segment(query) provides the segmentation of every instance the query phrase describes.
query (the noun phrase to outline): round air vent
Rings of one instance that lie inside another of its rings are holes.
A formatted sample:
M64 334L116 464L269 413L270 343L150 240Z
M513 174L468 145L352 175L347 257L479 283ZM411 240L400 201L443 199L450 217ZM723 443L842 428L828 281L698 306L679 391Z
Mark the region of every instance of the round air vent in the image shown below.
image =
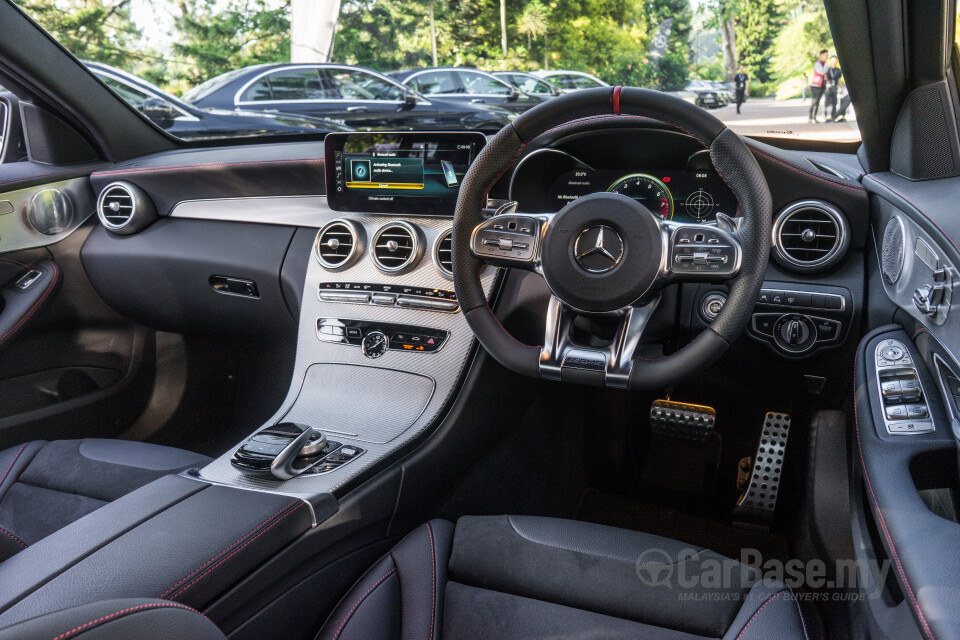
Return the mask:
M315 245L315 252L317 259L322 266L329 270L336 270L345 268L351 265L363 252L365 240L365 232L363 227L348 220L338 219L328 223L318 232Z
M409 270L418 264L422 256L424 240L419 229L406 222L391 222L378 230L373 239L372 258L377 267L388 273L399 273Z
M32 227L39 232L46 235L54 235L64 232L71 224L73 220L73 203L69 196L56 189L48 188L37 192L30 200L26 207L25 215L27 220Z
M447 279L452 279L452 228L439 235L434 244L433 249L433 256L434 262L438 269Z
M895 216L889 220L884 232L881 251L881 268L884 279L890 284L895 284L899 279L902 271L904 260L904 229L902 220Z
M778 215L773 228L773 244L775 257L780 264L794 270L811 272L825 269L833 265L844 256L849 245L849 236L844 216L834 207L823 201L800 201L787 207Z
M131 234L143 229L155 220L157 216L153 203L143 190L132 184L125 182L115 182L106 186L101 192L97 201L97 213L102 224L113 233L123 235Z

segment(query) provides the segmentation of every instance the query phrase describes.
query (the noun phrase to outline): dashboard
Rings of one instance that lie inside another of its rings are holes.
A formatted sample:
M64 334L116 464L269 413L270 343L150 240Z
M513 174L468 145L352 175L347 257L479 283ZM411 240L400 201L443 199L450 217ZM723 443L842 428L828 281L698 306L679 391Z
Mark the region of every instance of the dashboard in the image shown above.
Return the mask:
M589 137L571 137L530 153L517 166L510 183L510 199L517 200L519 210L532 213L548 213L558 211L577 198L596 192L616 192L635 199L661 218L683 222L706 222L714 219L718 212L733 216L738 212L736 198L712 165L708 151L691 138L665 131L647 130L639 148L616 143L622 136L618 131L600 131ZM623 147L633 147L626 154Z

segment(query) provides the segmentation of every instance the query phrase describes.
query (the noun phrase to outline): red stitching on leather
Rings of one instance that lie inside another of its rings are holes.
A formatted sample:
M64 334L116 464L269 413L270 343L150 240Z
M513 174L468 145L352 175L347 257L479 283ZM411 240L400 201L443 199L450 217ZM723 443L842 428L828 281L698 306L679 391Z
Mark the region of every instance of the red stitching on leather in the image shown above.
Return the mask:
M295 507L263 529L255 536L247 541L242 545L198 576L194 580L171 595L169 599L174 599L180 597L190 588L207 576L213 571L253 542L290 515L298 511L299 508L307 503L300 501Z
M22 318L10 329L0 337L0 345L4 342L11 336L17 332L22 326L39 308L55 287L59 280L59 269L55 262L50 262L53 269L53 275L50 282L42 295L32 306Z
M0 261L7 262L11 263L18 266L22 268L27 268L29 265L25 263L9 258L0 258Z
M299 503L299 500L295 500L286 504L285 506L262 522L249 532L208 560L202 565L176 583L158 597L163 598L171 592L191 578L210 564L239 544L266 524L271 520L275 518L288 509Z
M88 167L86 166L79 166L71 169L41 174L37 174L30 176L26 176L0 181L0 185L11 183L24 182L59 175L70 173L77 173L79 178L81 177L85 169L89 168L93 170L97 167L104 166L104 163L96 163Z
M778 164L782 165L786 168L802 174L806 176L835 186L854 191L859 194L865 194L866 190L862 187L858 185L846 184L818 175L806 170L801 167L790 162L779 158L773 154L762 149L753 144L745 141L751 150L755 151Z
M29 443L24 443L17 452L8 466L3 475L0 479L0 486L2 486L3 482L6 478L15 463L24 449Z
M353 606L339 626L332 640L337 640L342 632L343 629L356 610L369 594L391 575L397 571L396 567L391 569L364 593Z
M431 552L432 572L432 599L431 616L429 640L433 640L434 630L434 626L436 614L436 590L437 586L436 577L436 560L432 530L429 522L426 524L429 536Z
M737 636L736 640L741 640L749 627L764 609L776 599L783 594L788 593L788 589L783 589L767 599L759 609L752 616Z
M133 612L151 609L170 608L176 608L185 610L207 617L200 612L188 606L176 603L152 603L132 607L110 614L101 617L74 628L55 637L53 640L63 640L79 632L107 621Z
M323 163L325 159L318 157L308 157L306 158L283 159L267 161L226 162L214 163L201 163L189 165L178 165L154 167L132 167L95 172L94 177L108 177L142 173L150 173L200 169L235 167L260 166L309 162Z
M22 548L26 548L29 546L18 537L9 531L1 527L0 528L0 533L6 534L8 536L12 538L16 541L24 547Z
M957 251L960 251L960 248L941 226L914 201L909 197L891 185L878 178L872 174L868 176L875 181L886 187L907 201L939 230L944 237L950 242Z
M894 561L906 590L909 599L916 613L926 637L930 640L935 640L932 632L921 609L901 563L892 538L887 527L878 502L872 488L864 457L860 435L860 429L858 416L856 390L856 375L857 369L855 361L854 374L854 409L858 451L865 482L872 505L875 512ZM859 361L861 348L868 336L864 336L857 348L855 359Z

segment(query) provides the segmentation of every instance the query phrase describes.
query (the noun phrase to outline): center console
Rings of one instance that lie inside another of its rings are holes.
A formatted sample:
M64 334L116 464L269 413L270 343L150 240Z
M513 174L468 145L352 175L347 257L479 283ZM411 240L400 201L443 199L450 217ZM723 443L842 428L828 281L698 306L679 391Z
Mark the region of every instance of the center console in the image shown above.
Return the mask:
M328 193L311 212L316 233L303 285L293 382L284 401L262 430L199 471L199 478L212 483L303 496L333 492L431 427L452 399L475 347L475 339L460 310L452 279L452 215L460 180L485 142L483 135L468 133L331 134L325 138ZM323 434L329 446L319 456L304 456L278 475L270 470L285 443L270 442L270 428L283 422L306 426ZM480 277L487 296L492 293L497 271L488 267Z

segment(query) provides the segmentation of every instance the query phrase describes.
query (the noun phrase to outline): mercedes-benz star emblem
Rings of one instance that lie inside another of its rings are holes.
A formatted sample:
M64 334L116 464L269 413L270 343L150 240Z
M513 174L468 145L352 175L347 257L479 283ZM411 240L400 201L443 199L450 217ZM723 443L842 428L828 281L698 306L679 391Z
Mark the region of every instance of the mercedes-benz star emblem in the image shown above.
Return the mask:
M611 270L619 263L623 255L623 241L619 234L610 227L600 225L587 228L579 234L574 247L574 256L578 264L585 270L592 273L603 273Z

